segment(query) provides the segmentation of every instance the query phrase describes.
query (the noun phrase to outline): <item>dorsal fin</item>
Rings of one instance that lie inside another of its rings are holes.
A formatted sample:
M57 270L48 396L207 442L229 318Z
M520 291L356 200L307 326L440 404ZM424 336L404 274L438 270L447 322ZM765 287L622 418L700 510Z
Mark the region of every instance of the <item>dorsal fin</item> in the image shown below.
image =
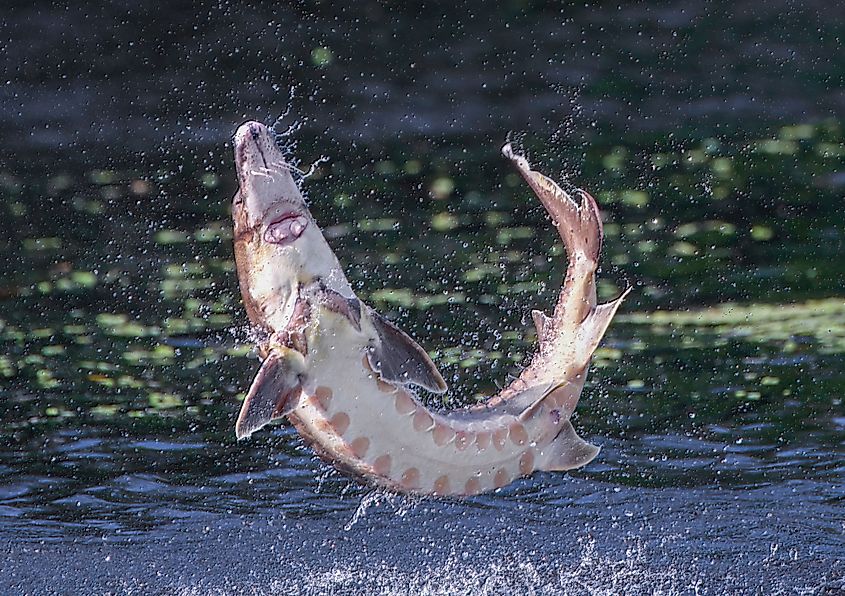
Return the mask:
M532 310L531 313L532 317L540 344L542 345L545 336L545 332L549 323L549 317L539 310Z

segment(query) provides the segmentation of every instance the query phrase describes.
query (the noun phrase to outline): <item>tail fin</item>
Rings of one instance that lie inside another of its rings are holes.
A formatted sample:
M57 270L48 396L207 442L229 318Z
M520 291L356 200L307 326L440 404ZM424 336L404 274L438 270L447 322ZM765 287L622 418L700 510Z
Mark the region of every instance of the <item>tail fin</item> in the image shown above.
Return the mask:
M514 163L523 177L540 200L551 217L556 228L565 245L570 260L581 257L593 262L597 262L603 238L603 230L597 205L593 197L583 190L579 190L580 202L559 187L557 183L539 172L532 170L528 162L523 156L515 154L510 144L506 144L502 150L503 154Z
M513 162L550 215L565 246L569 261L565 280L552 316L548 317L540 311L532 312L539 339L542 366L548 369L566 369L574 365L585 366L604 334L614 314L627 294L627 290L617 299L607 304L597 305L595 273L603 238L603 229L598 207L593 197L585 191L577 190L578 200L563 190L553 180L534 170L523 156L514 153L511 144L506 144L501 151Z
M562 427L559 433L539 454L538 469L549 471L564 471L582 467L594 459L599 452L600 448L588 443L577 435L569 420L561 422Z
M503 402L511 402L511 410L524 418L533 414L542 402L569 415L575 407L583 387L590 359L627 292L608 304L597 305L595 274L603 238L603 229L597 204L591 195L580 190L572 196L546 176L533 170L523 156L515 154L509 143L502 148L503 154L515 165L551 217L568 254L568 264L565 279L552 315L548 316L540 311L533 311L532 315L537 332L540 347L531 362L509 386L487 402L490 407ZM575 467L573 461L590 461L597 451L579 439L571 427L553 442L568 445L568 467ZM577 442L587 446L572 451ZM526 389L539 389L526 396ZM564 465L559 463L549 463L554 466ZM579 456L572 460L574 452Z

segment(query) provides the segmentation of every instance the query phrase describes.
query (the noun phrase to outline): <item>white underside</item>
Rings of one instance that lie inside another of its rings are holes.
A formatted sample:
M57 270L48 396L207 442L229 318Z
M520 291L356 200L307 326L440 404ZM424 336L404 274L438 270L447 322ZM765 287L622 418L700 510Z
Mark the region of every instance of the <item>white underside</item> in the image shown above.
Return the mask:
M543 415L521 422L516 415L498 410L438 414L429 412L432 424L415 425L415 414L423 409L417 401L415 412L400 413L396 406L396 396L403 388L394 386L391 393L363 363L368 337L354 328L344 316L322 309L309 333L308 373L302 399L294 414L307 433L319 443L321 448L345 466L360 471L372 468L380 456L389 455L391 460L390 473L384 479L386 484L401 484L403 473L412 468L419 473L418 492L433 492L437 479L448 475L452 494L463 494L468 480L478 479L481 491L494 489L497 474L506 476L508 482L526 473L520 469L520 457L531 448L538 463L543 460L544 450L560 429ZM483 449L472 442L460 450L455 437L439 446L431 429L436 423L470 435L507 431L512 424L522 424L528 439L519 446L506 434L503 444L496 445L492 439ZM370 445L362 458L350 457L349 446L358 438L366 438ZM316 394L318 387L328 387L333 396L325 409L315 400L307 398ZM328 423L339 413L348 416L348 428L339 436Z

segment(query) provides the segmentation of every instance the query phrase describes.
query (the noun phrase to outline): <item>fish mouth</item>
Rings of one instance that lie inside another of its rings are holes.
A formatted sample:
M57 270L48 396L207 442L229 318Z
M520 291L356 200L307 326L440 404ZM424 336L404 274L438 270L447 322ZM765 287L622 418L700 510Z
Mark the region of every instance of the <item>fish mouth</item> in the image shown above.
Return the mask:
M300 212L290 211L285 213L268 224L263 235L264 241L271 244L284 245L291 244L303 234L309 223L308 217Z
M291 174L292 168L277 145L269 128L260 122L250 121L239 126L233 137L235 162L246 223L251 227L257 226L264 222L271 222L266 228L265 241L276 244L285 244L297 239L308 225L307 209L298 187Z

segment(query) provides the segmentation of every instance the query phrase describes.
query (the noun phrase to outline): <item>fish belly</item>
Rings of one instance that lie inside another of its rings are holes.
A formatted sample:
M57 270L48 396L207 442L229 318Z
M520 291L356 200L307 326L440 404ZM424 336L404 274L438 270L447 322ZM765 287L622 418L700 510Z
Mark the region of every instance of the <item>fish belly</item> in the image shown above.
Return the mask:
M309 346L309 373L300 405L290 417L303 435L309 438L323 458L341 469L370 483L403 492L444 495L471 495L504 486L517 478L532 473L539 454L535 429L511 415L457 417L428 411L406 388L381 381L366 363L366 345L351 326L321 324L321 329Z

